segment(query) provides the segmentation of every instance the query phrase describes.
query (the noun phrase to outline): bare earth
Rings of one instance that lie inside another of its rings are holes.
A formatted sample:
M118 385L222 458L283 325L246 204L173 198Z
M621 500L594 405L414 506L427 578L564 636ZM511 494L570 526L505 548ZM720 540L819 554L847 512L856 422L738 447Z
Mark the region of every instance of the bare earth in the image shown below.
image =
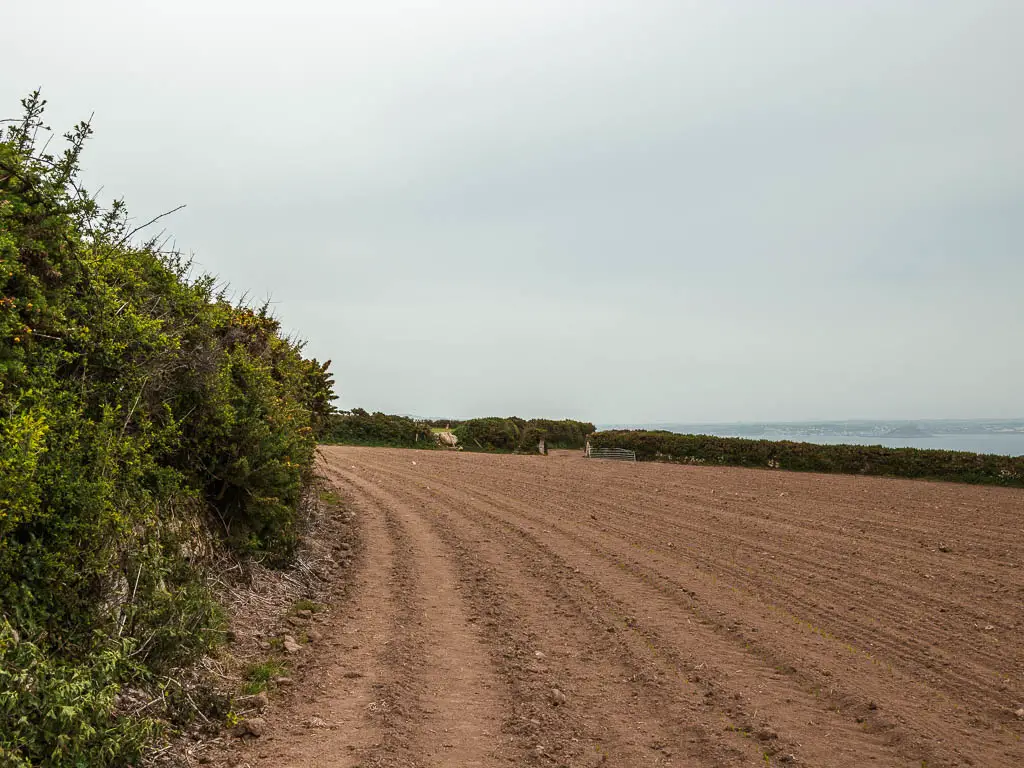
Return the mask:
M362 543L350 589L323 628L324 641L302 651L316 658L305 684L279 698L268 714L268 732L240 747L241 759L253 766L759 766L1024 766L1024 612L1024 491L869 478L585 460L573 452L542 457L325 447L324 472L355 514Z

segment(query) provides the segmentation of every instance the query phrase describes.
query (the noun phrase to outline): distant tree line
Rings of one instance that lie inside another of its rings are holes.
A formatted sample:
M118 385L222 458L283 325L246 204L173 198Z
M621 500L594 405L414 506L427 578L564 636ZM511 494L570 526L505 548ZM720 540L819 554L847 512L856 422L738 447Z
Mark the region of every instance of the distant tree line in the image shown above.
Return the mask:
M825 445L799 442L759 440L680 434L665 431L613 430L594 433L590 439L592 447L624 448L634 450L638 460L751 467L767 467L796 471L869 475L939 480L966 483L1024 487L1024 458L942 450L856 445Z
M452 430L463 449L490 452L507 452L536 453L540 442L544 441L545 449L582 449L585 445L587 436L595 431L594 424L567 419L562 420L532 419L528 420L517 417L490 417L463 421Z
M595 429L594 424L572 420L524 419L517 417L492 417L463 420L434 419L421 421L402 416L368 412L360 407L331 415L323 435L323 442L340 444L418 448L432 448L438 445L431 428L450 427L461 448L468 451L536 453L542 440L546 449L583 449L587 438Z
M340 411L331 415L323 432L322 441L326 443L383 447L424 448L434 448L437 442L432 433L429 423L417 421L407 417L376 412L371 413L361 408L354 408L348 411Z

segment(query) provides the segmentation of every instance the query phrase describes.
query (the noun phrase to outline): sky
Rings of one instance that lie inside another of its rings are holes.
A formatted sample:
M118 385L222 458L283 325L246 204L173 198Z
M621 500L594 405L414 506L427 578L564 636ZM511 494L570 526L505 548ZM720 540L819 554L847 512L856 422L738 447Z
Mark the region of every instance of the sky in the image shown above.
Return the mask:
M125 200L138 223L185 203L157 227L240 296L270 301L288 331L307 340L308 354L333 361L340 406L428 416L574 417L604 423L1024 417L1024 45L1024 2L865 0L859 2L734 0L276 1L33 0L4 10L5 65L0 76L0 117L17 116L20 98L39 85L48 101L48 123L59 133L92 113L95 132L84 159L86 186Z

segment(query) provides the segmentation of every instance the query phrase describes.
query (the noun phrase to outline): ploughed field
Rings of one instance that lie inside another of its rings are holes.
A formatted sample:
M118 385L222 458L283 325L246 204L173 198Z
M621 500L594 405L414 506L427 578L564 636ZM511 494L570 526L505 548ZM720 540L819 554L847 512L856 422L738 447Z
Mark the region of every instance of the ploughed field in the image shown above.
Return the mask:
M362 539L351 590L327 626L315 685L286 702L280 725L250 753L254 765L330 766L759 766L1024 766L1024 621L1024 490L868 478L588 460L569 452L537 457L326 446L323 471L353 513Z

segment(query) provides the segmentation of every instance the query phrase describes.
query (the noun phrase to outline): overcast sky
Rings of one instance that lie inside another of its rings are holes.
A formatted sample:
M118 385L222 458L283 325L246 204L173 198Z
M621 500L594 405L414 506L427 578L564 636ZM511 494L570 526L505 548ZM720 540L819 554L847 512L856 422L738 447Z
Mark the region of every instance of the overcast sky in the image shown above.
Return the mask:
M180 247L240 292L272 300L285 326L307 339L310 354L332 359L342 406L437 416L507 415L569 417L609 422L1024 416L1024 2L969 0L811 2L614 0L398 1L35 0L6 7L0 112L14 117L20 96L42 85L52 127L62 130L93 112L96 134L85 159L87 183L124 199L139 222L184 202L188 207L164 222Z

